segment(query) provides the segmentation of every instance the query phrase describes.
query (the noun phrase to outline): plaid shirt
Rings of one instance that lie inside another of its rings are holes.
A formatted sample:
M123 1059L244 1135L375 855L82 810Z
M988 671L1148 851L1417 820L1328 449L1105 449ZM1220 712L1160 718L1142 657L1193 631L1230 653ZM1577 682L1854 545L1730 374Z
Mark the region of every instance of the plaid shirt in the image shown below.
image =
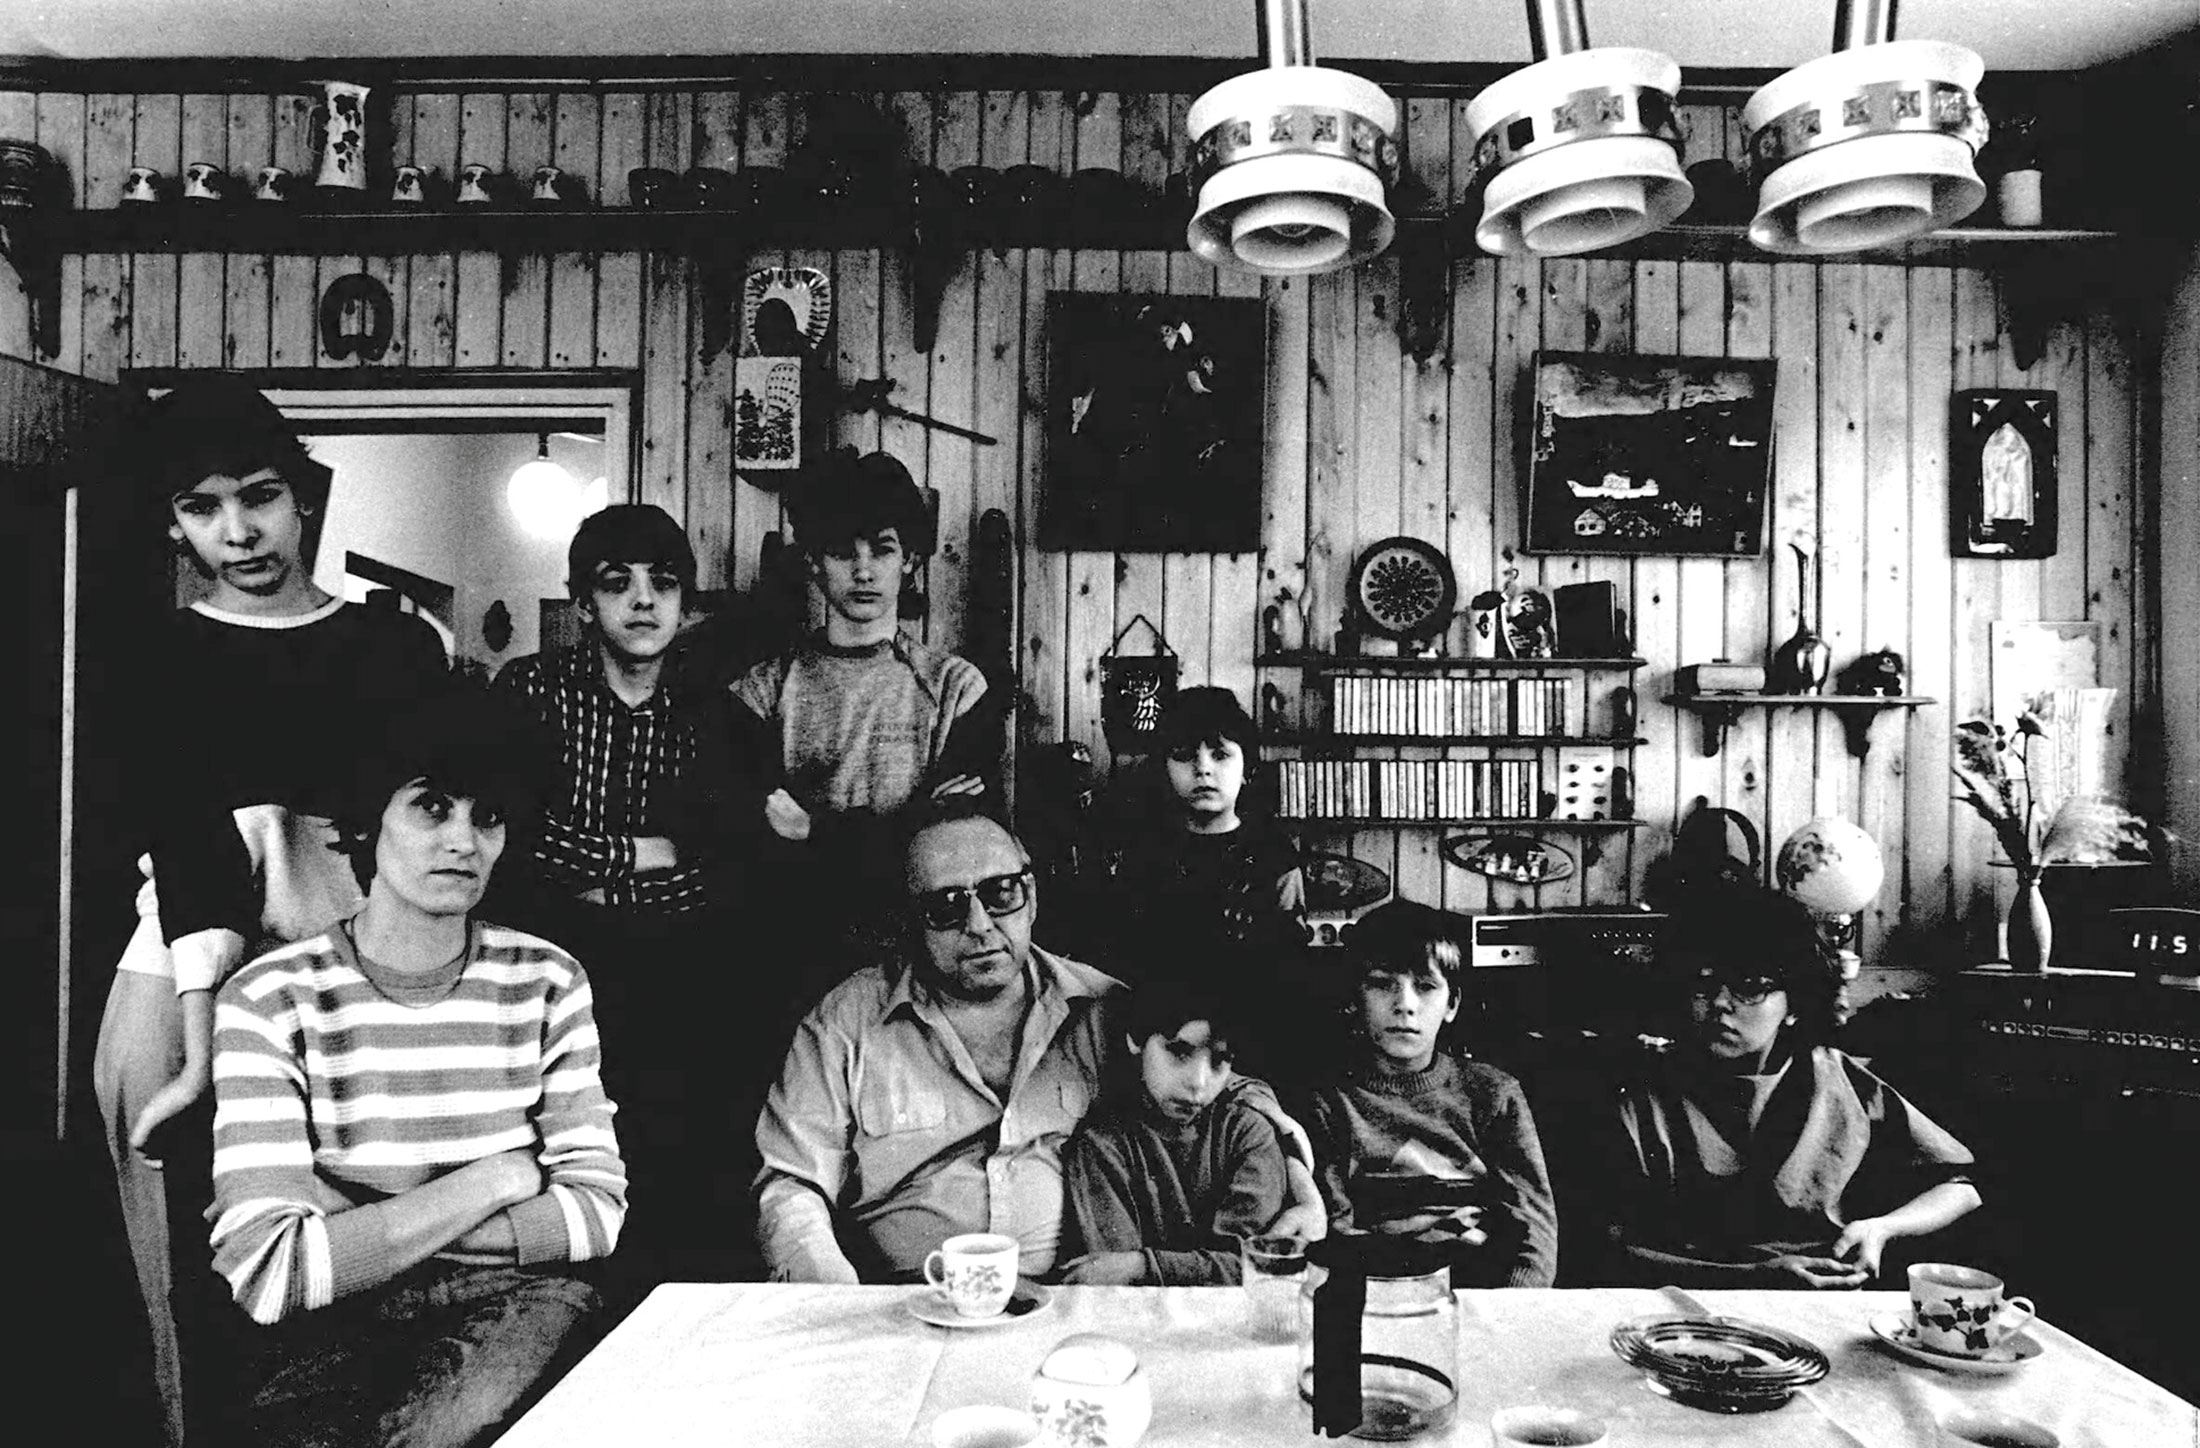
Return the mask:
M682 828L708 793L698 780L704 755L700 721L666 674L649 700L631 706L610 690L592 642L512 661L498 676L497 685L515 692L559 739L560 769L534 848L546 880L572 896L600 889L603 905L664 914L686 913L710 904L710 869L689 858L695 842ZM674 836L684 862L673 871L635 874L635 836Z

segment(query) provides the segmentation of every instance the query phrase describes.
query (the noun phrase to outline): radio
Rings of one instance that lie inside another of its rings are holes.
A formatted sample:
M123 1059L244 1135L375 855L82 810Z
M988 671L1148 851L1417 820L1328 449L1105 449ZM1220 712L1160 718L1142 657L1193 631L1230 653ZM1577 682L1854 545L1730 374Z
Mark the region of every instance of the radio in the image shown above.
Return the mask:
M1477 915L1473 920L1468 964L1476 968L1569 964L1617 958L1638 964L1648 964L1656 934L1666 916L1650 911L1584 908L1531 913Z

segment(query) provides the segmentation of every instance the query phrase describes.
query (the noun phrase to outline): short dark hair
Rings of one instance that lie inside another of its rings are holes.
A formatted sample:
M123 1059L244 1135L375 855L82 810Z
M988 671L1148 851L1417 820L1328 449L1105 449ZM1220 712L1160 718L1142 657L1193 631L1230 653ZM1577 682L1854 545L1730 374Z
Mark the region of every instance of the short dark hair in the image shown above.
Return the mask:
M614 504L583 518L568 548L568 589L576 600L588 597L598 568L638 563L670 567L678 578L683 592L694 591L697 559L685 531L663 508L650 504Z
M233 373L188 374L143 408L135 435L138 471L147 508L164 526L172 520L171 499L213 476L241 478L265 468L280 472L308 520L302 536L304 559L309 565L318 543L333 471L310 456L291 421L251 383Z
M1259 733L1256 725L1231 689L1218 686L1201 686L1180 690L1164 703L1157 726L1158 746L1163 753L1226 740L1238 745L1250 770L1260 759Z
M352 767L336 824L339 850L349 857L362 890L371 883L382 816L397 793L415 780L425 780L449 794L497 809L508 823L507 854L515 841L528 839L541 808L552 758L540 725L508 695L461 678L442 681L400 705L378 734L366 740Z
M1462 943L1467 933L1466 921L1455 914L1402 898L1374 908L1346 929L1342 938L1356 980L1374 972L1414 975L1432 971L1444 978L1454 999L1461 999L1465 955Z
M1203 982L1179 977L1162 977L1148 980L1122 995L1121 1017L1125 1034L1140 1047L1152 1036L1172 1037L1192 1021L1206 1021L1209 1026L1213 1045L1232 1054L1241 1031L1240 1006L1227 992Z
M1689 886L1675 893L1655 940L1656 968L1677 993L1692 990L1697 972L1706 969L1734 979L1760 975L1777 980L1788 996L1798 1038L1813 1044L1830 1039L1840 1021L1841 962L1808 909L1794 899L1754 884L1714 881Z
M815 474L788 503L789 519L799 545L813 560L834 548L894 528L905 552L916 559L930 556L936 543L930 507L905 465L883 450L858 456L849 448L830 453Z

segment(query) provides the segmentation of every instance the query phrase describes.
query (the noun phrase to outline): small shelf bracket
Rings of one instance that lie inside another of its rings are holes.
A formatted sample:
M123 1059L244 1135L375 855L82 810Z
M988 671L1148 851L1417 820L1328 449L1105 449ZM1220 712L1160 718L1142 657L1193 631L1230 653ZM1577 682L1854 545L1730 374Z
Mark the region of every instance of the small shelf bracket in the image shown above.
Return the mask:
M1786 707L1827 709L1839 712L1850 755L1861 762L1869 756L1871 728L1881 715L1891 710L1910 709L1939 702L1935 699L1921 696L1866 695L1665 695L1665 702L1698 713L1702 728L1702 753L1706 758L1720 755L1726 732L1745 709L1755 707Z

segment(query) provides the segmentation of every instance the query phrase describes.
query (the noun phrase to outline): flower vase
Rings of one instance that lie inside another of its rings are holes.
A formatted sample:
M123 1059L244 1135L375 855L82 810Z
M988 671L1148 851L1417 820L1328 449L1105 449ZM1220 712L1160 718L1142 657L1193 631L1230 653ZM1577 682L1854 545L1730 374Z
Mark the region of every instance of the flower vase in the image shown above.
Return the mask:
M2020 872L2018 885L2006 922L2006 956L2013 972L2032 974L2042 973L2050 962L2053 940L2052 918L2042 890L2042 875L2036 871Z
M1811 553L1799 545L1790 544L1798 558L1799 579L1798 626L1795 634L1775 651L1768 667L1765 692L1777 695L1805 695L1818 693L1826 682L1830 669L1831 649L1810 623L1813 607Z

